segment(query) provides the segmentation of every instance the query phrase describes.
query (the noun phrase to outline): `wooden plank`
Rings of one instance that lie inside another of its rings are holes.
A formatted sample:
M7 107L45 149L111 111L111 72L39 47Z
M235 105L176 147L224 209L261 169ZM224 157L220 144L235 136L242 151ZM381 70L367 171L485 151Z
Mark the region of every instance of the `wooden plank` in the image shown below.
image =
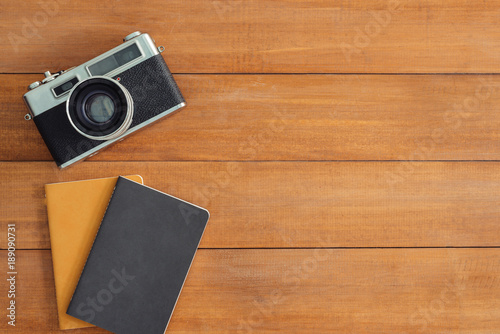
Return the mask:
M416 76L290 75L177 75L176 78L188 104L181 112L138 133L93 158L95 160L354 160L500 160L500 114L497 109L500 104L500 79L496 76ZM0 160L51 160L50 156L33 122L26 122L23 117L27 110L22 101L26 85L39 77L32 75L0 75L0 117L2 121L0 136Z
M307 250L199 250L168 328L168 333L268 333L283 332L306 333L448 333L494 333L500 326L500 251L496 249L354 249L348 250L311 249ZM16 334L63 333L57 330L57 317L50 251L17 251L18 271L16 292L17 317ZM107 333L102 329L73 330L72 333ZM7 305L7 293L1 295L2 305ZM8 291L6 281L2 280L1 291ZM6 263L6 252L2 250L1 260ZM1 328L7 328L6 321L2 321Z
M59 70L80 64L118 45L124 36L136 30L148 31L159 44L165 45L168 62L174 72L193 73L278 72L299 73L391 73L478 72L487 73L499 71L500 35L496 12L500 4L498 0L478 4L470 1L443 0L438 2L430 0L406 2L401 0L351 1L343 0L332 2L319 0L303 1L243 0L191 1L175 0L171 1L153 0L139 6L132 0L113 2L90 0L83 5L68 0L46 1L29 0L20 7L16 1L2 0L0 18L1 41L0 73L30 73Z
M422 162L414 165L397 162L143 162L84 162L61 172L51 162L32 162L27 163L0 163L0 176L1 230L6 231L6 223L13 222L19 226L19 248L49 248L49 238L46 219L43 184L50 183L122 175L139 174L143 176L145 184L207 208L212 214L200 247L208 248L316 247L320 237L325 247L424 247L467 246L499 246L498 237L500 230L500 175L499 162ZM0 239L4 249L6 240Z

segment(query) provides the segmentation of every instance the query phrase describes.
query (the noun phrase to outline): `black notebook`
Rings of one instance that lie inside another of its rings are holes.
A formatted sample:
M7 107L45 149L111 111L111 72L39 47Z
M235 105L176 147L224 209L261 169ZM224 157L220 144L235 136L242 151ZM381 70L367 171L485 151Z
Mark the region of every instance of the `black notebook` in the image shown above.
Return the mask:
M210 214L204 209L130 180L120 177L114 191L68 309L67 314L118 334L163 334L168 324L208 220Z

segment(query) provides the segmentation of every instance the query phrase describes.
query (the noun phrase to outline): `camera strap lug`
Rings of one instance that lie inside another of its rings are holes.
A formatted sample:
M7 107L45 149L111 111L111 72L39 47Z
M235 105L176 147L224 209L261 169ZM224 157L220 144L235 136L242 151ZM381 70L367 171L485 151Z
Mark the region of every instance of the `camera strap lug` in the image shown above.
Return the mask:
M32 117L30 113L27 113L24 117L24 119L28 121L32 119Z
M160 53L161 53L165 50L164 46L158 46L157 48Z

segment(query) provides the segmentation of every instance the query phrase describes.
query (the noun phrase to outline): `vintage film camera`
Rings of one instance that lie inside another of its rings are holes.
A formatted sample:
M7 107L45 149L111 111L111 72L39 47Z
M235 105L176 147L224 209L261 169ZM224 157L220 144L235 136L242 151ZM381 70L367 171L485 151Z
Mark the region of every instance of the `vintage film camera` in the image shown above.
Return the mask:
M45 71L45 79L33 83L28 87L29 91L23 97L30 111L24 118L33 119L52 156L59 167L63 168L98 153L102 149L122 139L126 136L185 106L185 101L162 56L163 47L157 47L153 39L146 33L134 32L124 38L124 43L79 66L53 74Z

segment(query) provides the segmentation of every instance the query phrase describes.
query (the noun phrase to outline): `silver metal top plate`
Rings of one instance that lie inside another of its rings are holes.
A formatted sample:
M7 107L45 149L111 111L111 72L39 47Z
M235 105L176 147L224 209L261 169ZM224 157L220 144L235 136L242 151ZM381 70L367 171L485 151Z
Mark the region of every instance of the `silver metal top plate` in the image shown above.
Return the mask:
M108 73L104 74L104 76L112 77L133 67L151 57L160 54L153 40L147 33L144 33L90 60L79 66L72 68L56 77L52 80L41 85L27 92L23 97L33 117L34 117L66 101L69 95L69 92L56 97L53 92L53 88L58 86L75 77L80 81L84 80L91 77L88 67L121 50L135 43L136 43L141 53L141 57L135 59L126 64L115 69Z

